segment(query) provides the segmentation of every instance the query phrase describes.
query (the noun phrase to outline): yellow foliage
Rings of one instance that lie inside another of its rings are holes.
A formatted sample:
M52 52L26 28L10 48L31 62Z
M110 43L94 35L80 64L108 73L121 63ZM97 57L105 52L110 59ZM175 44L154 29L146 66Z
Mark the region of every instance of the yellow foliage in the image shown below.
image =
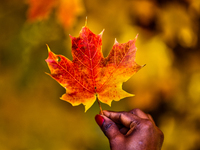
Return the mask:
M102 29L106 29L103 36L103 52L106 57L114 42L115 37L119 41L117 42L122 43L134 38L139 33L138 39L136 43L137 49L136 60L138 64L147 64L144 68L132 77L128 82L123 85L124 90L130 93L134 93L135 97L113 103L111 108L103 105L103 109L109 109L115 111L121 110L127 111L136 107L152 114L157 124L164 133L165 137L163 146L163 150L187 150L200 149L200 134L199 127L200 105L200 22L200 0L166 1L154 1L147 0L137 1L111 0L107 1L97 0L77 0L73 1L64 0L56 1L52 0L47 3L41 3L42 7L35 10L36 15L42 13L43 18L33 22L28 22L26 17L31 7L25 1L13 0L1 1L0 10L0 124L0 149L5 150L18 149L47 150L84 150L93 149L98 150L109 149L108 141L94 121L94 117L99 111L97 103L85 114L82 106L73 107L69 104L63 101L59 100L59 96L65 92L59 85L48 77L44 72L49 72L44 60L47 56L45 43L57 52L71 58L70 49L71 45L68 35L78 36L81 27L84 26L86 15L88 20L88 27L96 33L100 33ZM36 3L40 2L32 0Z

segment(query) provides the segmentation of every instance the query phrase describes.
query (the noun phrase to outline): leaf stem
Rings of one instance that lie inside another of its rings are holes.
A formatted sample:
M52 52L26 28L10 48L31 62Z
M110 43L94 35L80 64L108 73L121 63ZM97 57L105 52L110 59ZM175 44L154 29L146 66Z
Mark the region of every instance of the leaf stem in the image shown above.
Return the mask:
M100 108L100 114L103 115L103 113L101 105L97 95L96 94L96 99Z

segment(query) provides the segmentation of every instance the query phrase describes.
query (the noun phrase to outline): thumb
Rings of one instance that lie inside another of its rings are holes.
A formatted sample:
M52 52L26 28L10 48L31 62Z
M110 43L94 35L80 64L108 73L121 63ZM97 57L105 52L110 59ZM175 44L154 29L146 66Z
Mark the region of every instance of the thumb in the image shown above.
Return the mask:
M100 127L101 129L104 133L106 137L110 140L114 139L118 136L123 136L119 130L119 129L115 123L116 122L114 122L110 119L107 117L103 115L98 115L98 113L95 117L95 119L97 123Z

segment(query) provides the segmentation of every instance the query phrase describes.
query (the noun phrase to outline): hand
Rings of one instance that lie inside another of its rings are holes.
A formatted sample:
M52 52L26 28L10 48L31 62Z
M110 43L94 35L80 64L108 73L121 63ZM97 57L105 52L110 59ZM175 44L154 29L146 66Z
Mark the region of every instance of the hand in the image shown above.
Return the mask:
M103 115L96 115L95 117L96 121L101 128L107 138L108 138L110 145L111 150L160 150L163 142L164 136L162 132L155 124L155 123L152 118L149 114L146 114L139 109L134 109L128 112L119 112L103 111Z

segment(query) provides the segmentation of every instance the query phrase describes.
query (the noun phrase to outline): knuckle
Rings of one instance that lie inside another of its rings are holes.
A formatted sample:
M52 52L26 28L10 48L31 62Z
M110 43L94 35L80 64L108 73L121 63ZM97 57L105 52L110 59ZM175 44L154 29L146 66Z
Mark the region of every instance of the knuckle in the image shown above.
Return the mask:
M134 109L129 112L135 115L138 114L139 111L142 111L138 108L134 108L136 109Z
M124 122L122 121L124 117L125 119L128 115L128 113L126 112L122 112L124 113L120 113L118 117L118 118L120 122Z
M119 121L122 122L122 118L124 117L124 113L120 113L119 116Z
M154 128L154 125L152 121L148 120L146 120L144 124L143 122L143 128L147 130Z

